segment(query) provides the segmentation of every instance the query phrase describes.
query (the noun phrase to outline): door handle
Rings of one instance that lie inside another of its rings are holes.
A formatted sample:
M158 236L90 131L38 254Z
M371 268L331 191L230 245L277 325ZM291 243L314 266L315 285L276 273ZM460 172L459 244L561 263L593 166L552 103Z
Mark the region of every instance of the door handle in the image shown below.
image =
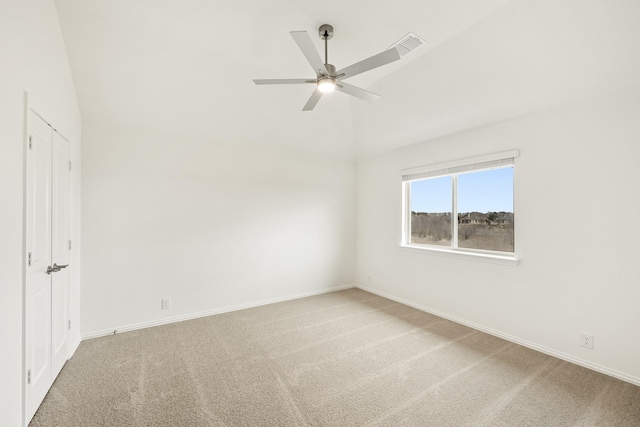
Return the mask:
M52 268L51 266L48 267L46 272L48 275L54 272L57 272L69 266L67 265L57 265L55 262Z

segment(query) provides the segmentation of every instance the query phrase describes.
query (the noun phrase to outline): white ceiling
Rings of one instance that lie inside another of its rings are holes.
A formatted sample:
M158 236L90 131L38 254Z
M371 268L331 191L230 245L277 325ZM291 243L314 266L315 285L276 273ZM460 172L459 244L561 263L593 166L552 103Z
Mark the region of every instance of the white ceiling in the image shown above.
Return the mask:
M394 2L285 0L229 2L209 0L55 0L84 120L105 122L235 143L257 143L278 147L292 147L342 157L368 152L366 148L356 147L355 140L371 140L379 152L570 100L582 95L601 93L636 84L640 73L638 0L403 0ZM335 26L335 36L329 43L329 60L339 69L382 51L411 31L427 41L427 46L393 64L350 79L349 83L372 89L383 97L371 106L340 93L324 97L313 112L300 111L314 88L305 85L255 86L253 78L307 78L314 74L288 33L293 30L308 30L320 52L324 48L316 29L325 22ZM395 124L380 132L380 126L371 126L373 134L367 134L367 122L388 120L389 110L400 111Z
M374 108L355 107L352 115L356 129L357 151L360 156L384 151L501 121L556 106L589 102L607 102L602 97L640 88L640 0L514 0L484 19L420 57L409 66L374 84L371 89L385 95Z
M360 102L340 93L325 96L312 113L300 111L314 89L305 85L254 86L253 78L308 78L314 73L288 33L294 30L308 30L320 52L324 45L316 29L323 23L334 25L335 34L329 45L329 60L340 69L383 50L411 31L429 42L426 51L442 43L505 4L508 0L406 0L389 4L362 0L341 1L327 0L321 2L296 0L244 1L180 0L55 0L84 120L99 121L240 143L248 141L297 147L339 156L353 155L354 144L351 102ZM411 61L407 56L390 70L381 69L348 80L363 87Z

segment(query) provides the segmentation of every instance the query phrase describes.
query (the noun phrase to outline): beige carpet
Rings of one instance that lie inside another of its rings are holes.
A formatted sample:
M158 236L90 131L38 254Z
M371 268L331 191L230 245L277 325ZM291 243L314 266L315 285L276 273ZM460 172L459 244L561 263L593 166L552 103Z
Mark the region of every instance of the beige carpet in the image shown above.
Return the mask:
M30 426L362 426L640 426L640 388L357 289L343 291L85 341L64 368L34 418Z

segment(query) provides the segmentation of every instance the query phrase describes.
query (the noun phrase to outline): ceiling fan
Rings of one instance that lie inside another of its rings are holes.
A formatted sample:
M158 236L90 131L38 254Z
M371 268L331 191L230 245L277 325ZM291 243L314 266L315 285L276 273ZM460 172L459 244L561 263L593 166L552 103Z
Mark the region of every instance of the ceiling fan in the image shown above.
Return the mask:
M254 83L258 85L275 84L315 84L316 88L304 107L303 111L313 110L323 94L336 90L370 102L376 101L380 96L376 94L346 83L343 80L400 59L400 54L395 47L384 51L347 67L336 71L336 67L328 62L328 42L333 36L333 26L326 24L319 27L319 35L325 44L325 59L323 63L307 31L290 31L291 35L316 74L315 79L253 79Z

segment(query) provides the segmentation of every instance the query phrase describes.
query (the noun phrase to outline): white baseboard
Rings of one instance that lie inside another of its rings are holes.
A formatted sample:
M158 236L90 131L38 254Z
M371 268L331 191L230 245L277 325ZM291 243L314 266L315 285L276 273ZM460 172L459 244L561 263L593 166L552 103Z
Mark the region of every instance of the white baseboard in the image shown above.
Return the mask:
M106 336L118 333L136 330L178 322L203 317L229 312L296 299L349 289L356 287L354 283L340 286L284 296L219 308L193 313L187 314L146 322L128 325L123 325L105 330L92 332L82 335L81 340L85 340L100 337Z
M610 376L640 386L640 378L629 375L623 373L555 350L517 337L512 335L503 333L499 331L448 314L386 293L370 287L359 285L354 286L358 288L371 293L423 311L452 321L472 328L506 340L543 353Z

